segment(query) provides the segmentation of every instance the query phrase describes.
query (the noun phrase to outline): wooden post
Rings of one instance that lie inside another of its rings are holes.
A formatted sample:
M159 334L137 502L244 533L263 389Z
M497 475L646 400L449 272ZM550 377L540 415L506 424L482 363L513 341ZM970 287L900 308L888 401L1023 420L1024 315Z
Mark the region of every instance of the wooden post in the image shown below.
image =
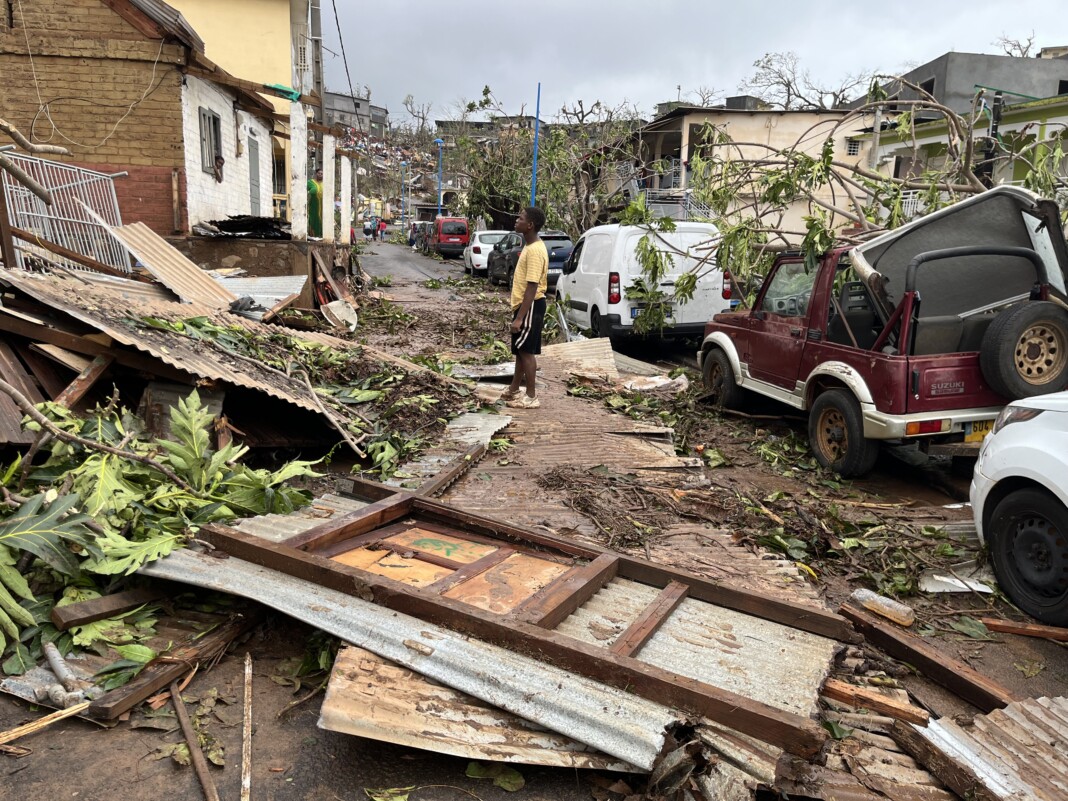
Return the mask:
M17 263L6 198L6 192L4 188L4 180L0 176L0 254L5 268L12 269L17 268Z

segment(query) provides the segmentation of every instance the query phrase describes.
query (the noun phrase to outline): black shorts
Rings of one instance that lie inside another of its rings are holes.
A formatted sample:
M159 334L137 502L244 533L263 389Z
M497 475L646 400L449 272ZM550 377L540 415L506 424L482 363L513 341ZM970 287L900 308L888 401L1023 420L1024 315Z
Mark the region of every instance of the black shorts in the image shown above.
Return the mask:
M546 311L546 301L543 297L534 301L529 310L518 333L513 333L511 337L511 350L513 354L524 353L536 355L540 354L543 323ZM513 323L516 319L522 307L516 309L513 315Z

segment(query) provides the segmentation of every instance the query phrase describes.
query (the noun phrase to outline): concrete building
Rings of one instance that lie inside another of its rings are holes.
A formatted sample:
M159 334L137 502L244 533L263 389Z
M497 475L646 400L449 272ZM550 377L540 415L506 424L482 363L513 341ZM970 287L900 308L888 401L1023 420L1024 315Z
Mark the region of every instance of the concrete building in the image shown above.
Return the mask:
M231 85L233 77L206 59L203 40L181 15L159 0L40 0L34 3L13 4L10 15L0 15L0 71L6 84L0 96L0 116L20 128L33 141L64 145L71 153L57 159L106 173L126 173L114 182L123 222L141 221L160 234L187 232L193 222L233 214L248 214L269 205L269 126L259 115L269 115L272 107L257 94ZM202 77L213 69L213 78Z
M1010 104L1068 94L1068 58L1061 57L1039 58L1025 58L1009 56L950 52L904 74L903 78L927 91L940 103L959 113L970 112L977 90L984 88L988 97L1001 90ZM914 100L918 98L916 91L905 88L893 95L899 100ZM849 106L856 107L867 101L864 97Z
M322 61L318 52L322 39L314 24L312 6L318 7L318 1L303 0L168 0L180 12L203 39L205 55L233 75L256 83L292 86L294 72L307 75L312 87L317 86L315 66ZM261 156L272 164L271 181L273 216L289 217L290 159L290 139L273 135ZM263 94L276 113L288 118L291 102L281 97ZM288 131L287 122L278 121L277 128L281 134ZM272 205L267 205L262 213L272 215Z
M323 98L324 123L329 126L336 126L368 134L374 138L383 139L389 129L389 112L386 108L371 104L369 98L356 96L355 101L350 94L326 91Z
M846 110L821 110L801 111L761 108L747 97L730 98L722 108L680 105L642 127L634 137L635 158L627 173L621 171L621 179L630 185L626 192L631 198L642 192L654 213L681 219L693 217L709 218L715 216L712 211L693 197L690 184L694 155L703 151L709 159L716 153L706 148L703 133L711 127L727 135L737 145L730 148L730 158L759 160L776 151L792 147L815 158L819 156L828 137L833 139L836 160L860 164L871 144L859 138L863 129L871 126L871 120L858 117L845 125L839 125L851 113ZM779 228L802 232L805 228L802 217L809 213L808 204L800 201L788 208ZM816 192L817 198L833 203L831 189Z

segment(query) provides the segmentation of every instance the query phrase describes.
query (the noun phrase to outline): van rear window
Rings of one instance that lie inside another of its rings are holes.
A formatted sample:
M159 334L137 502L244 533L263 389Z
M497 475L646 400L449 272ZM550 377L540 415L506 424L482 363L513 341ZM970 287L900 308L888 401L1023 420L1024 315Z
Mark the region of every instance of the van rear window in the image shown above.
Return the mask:
M452 235L454 236L467 234L467 227L465 223L461 222L443 222L441 229L444 235Z

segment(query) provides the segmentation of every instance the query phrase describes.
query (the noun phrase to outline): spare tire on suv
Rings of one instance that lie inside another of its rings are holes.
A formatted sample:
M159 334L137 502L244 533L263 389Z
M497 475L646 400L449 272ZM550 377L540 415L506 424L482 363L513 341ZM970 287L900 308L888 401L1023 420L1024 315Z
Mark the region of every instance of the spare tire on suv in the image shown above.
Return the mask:
M1054 302L1032 301L1008 308L996 317L985 333L980 350L980 365L984 378L994 391L1010 399L1021 399L1064 389L1068 384L1068 311Z

